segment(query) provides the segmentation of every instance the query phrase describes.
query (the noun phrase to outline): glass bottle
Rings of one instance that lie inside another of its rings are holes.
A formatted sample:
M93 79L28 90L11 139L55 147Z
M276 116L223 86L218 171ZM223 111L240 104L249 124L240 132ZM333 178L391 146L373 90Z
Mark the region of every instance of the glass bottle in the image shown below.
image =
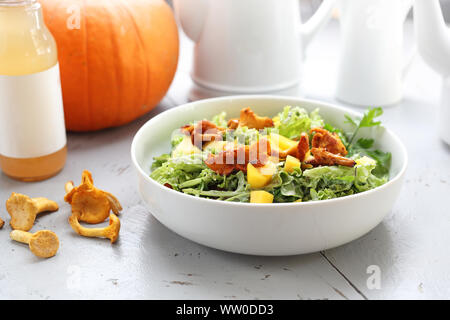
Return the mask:
M44 24L41 6L36 0L0 0L0 167L5 174L13 178L24 181L34 181L43 180L55 175L64 167L67 153L63 106L56 44L54 38Z

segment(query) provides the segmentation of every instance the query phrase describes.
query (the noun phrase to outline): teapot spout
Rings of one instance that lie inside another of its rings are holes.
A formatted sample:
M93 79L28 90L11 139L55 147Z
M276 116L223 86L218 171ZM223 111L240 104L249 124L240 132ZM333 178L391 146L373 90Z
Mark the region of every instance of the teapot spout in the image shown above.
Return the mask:
M203 28L204 22L206 16L206 12L208 5L208 0L174 0L174 5L175 13L180 24L184 32L192 41L197 42L199 39Z
M444 20L439 2L439 0L416 0L414 6L414 17L415 31L419 53L426 62L437 72L446 77L450 75L450 30L446 25Z

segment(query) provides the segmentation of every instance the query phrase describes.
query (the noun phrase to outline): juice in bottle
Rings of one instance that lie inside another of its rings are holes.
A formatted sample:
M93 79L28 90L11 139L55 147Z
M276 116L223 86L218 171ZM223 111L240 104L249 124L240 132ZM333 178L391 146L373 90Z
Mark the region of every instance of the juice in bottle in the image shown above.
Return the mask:
M64 167L67 151L61 88L56 44L53 37L44 24L40 4L34 0L0 0L0 165L3 172L10 177L24 181L36 181L48 178L58 173Z

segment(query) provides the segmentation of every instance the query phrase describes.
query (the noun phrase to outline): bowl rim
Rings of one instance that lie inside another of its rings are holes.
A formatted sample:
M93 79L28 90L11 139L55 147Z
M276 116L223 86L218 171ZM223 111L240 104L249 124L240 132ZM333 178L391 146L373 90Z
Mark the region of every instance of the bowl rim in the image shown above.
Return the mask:
M385 184L370 190L342 197L317 201L277 203L255 203L223 201L198 197L168 188L153 180L140 166L136 158L136 153L138 141L147 127L158 120L163 114L174 113L180 108L187 108L197 104L205 104L212 102L237 99L240 100L248 99L269 100L296 100L300 103L318 104L320 109L320 105L336 109L345 113L361 117L362 114L349 108L331 103L313 99L306 99L301 97L273 95L262 95L254 94L252 95L237 95L212 98L194 101L176 106L158 114L142 125L133 138L131 146L131 156L132 162L138 173L147 181L164 192L171 192L192 201L196 200L207 203L226 206L249 207L270 207L274 208L278 206L283 207L302 207L327 205L333 203L346 201L367 196L375 192L378 192L390 187L403 177L408 165L408 155L405 147L403 143L393 131L383 126L384 130L391 136L400 147L400 153L403 155L404 161L399 172L393 177L388 180Z

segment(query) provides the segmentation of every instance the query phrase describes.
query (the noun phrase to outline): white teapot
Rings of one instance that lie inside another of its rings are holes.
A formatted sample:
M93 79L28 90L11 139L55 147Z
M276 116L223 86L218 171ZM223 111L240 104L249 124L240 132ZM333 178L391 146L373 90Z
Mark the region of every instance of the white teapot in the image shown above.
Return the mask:
M439 117L439 132L441 137L446 143L450 144L450 49L450 29L446 26L438 0L416 0L414 7L415 33L419 52L423 59L437 72L442 75L443 81L441 95L441 104Z
M300 24L300 15L299 0L174 0L175 13L185 33L195 44L193 68L191 74L193 81L198 85L205 88L225 93L251 93L274 92L295 86L301 81L302 58L304 50L318 30L323 26L330 16L333 8L334 0L325 0L311 19L305 24Z

